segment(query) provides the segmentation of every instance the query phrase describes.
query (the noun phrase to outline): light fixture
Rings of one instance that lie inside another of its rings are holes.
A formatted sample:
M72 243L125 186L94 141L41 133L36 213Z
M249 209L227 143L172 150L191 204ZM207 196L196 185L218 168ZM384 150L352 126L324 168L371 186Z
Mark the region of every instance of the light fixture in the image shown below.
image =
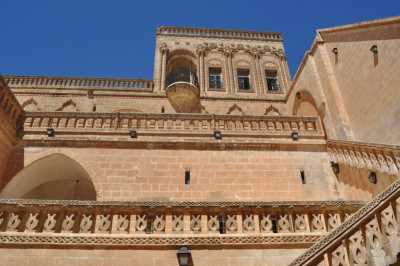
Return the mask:
M373 45L370 49L370 51L374 54L378 54L378 49L377 45Z
M129 132L129 136L132 138L137 138L138 136L137 131L133 129L130 129Z
M179 266L189 266L191 262L191 254L190 249L186 246L182 246L178 249L177 254L177 255Z
M299 133L297 132L292 132L291 136L294 141L297 141L299 138Z
M55 136L55 132L54 128L47 128L47 136L50 137L54 137Z
M217 130L214 130L214 131L213 135L215 139L220 140L222 139L222 135L221 131Z
M338 163L332 162L331 163L331 167L335 175L338 176L340 172L340 167Z
M376 172L370 172L369 176L368 177L369 182L373 184L376 184L377 182L377 177Z
M336 56L338 53L338 47L337 49L336 47L332 49L332 51Z

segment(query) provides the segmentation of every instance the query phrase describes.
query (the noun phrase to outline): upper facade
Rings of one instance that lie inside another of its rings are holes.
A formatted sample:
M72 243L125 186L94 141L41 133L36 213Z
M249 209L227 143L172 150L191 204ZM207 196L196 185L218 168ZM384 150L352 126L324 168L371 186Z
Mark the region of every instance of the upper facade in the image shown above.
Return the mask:
M261 98L273 100L284 100L290 79L284 51L281 33L237 31L225 30L166 27L160 27L157 31L157 37L154 68L155 92L168 91L168 87L177 79L184 76L183 72L191 73L194 84L199 89L201 97L212 97Z
M281 104L285 100L290 83L290 78L281 33L191 28L159 27L156 34L156 43L153 80L90 78L56 77L34 77L10 76L6 77L8 84L19 98L24 109L28 111L46 111L119 112L170 113L247 114L264 115L273 109L275 113L286 114L285 106Z

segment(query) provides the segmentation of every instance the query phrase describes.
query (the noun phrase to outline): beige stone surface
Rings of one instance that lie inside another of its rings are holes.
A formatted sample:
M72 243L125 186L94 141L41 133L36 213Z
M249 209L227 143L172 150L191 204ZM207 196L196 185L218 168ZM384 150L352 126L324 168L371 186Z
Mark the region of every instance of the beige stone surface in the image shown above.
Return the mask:
M178 265L176 254L176 250L90 250L68 249L64 250L54 249L18 249L2 248L0 252L1 261L2 265L13 266L35 266L39 265L54 266L68 266L72 265L83 266L129 266L133 265L138 266L156 266L160 265L173 266ZM243 249L237 250L233 249L229 250L224 249L216 250L206 250L192 250L192 255L193 265L200 266L220 265L233 266L249 265L254 266L281 266L288 265L293 259L304 251L303 249L273 249L255 250Z
M325 152L288 151L220 150L185 150L127 149L61 148L27 147L24 152L22 159L17 157L9 162L18 165L18 161L23 160L23 165L28 166L38 160L53 154L62 154L76 161L88 172L98 194L98 200L119 200L126 201L149 200L159 200L163 201L176 200L218 201L225 200L241 201L262 200L266 201L289 200L333 200L338 198L338 193L335 178L329 164L328 157ZM186 168L191 170L191 180L189 185L184 185L184 175ZM305 172L306 184L301 184L300 169Z

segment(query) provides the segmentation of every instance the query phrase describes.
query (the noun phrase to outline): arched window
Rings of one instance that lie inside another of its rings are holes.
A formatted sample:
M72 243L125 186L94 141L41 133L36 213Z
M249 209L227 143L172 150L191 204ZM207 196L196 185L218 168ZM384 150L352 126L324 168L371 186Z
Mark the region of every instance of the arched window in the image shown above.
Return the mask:
M57 153L45 157L34 162L23 169L8 183L0 194L0 198L20 198L43 199L68 200L96 200L96 192L93 184L88 174L80 164L74 160L62 154Z

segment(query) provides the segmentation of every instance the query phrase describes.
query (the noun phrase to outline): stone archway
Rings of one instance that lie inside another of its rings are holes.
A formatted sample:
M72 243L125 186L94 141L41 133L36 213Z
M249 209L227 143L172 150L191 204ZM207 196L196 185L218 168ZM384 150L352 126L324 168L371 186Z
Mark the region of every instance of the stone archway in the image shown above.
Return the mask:
M76 161L62 154L56 153L37 160L20 171L17 175L13 177L0 194L0 198L20 198L43 199L66 200L96 200L96 193L95 188L86 170Z

